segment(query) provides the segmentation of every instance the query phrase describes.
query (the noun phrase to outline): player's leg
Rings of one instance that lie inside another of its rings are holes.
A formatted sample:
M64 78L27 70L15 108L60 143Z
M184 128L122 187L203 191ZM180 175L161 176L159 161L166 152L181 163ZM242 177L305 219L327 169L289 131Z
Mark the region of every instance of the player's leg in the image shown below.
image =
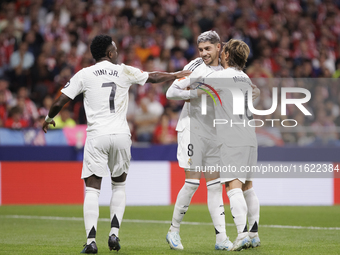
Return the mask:
M119 242L120 240L118 237L120 228L124 213L126 204L126 200L125 185L127 174L123 172L122 176L111 178L112 190L112 194L110 202L110 213L111 229L109 235L109 240L108 242L110 250L119 250L120 246Z
M180 230L180 225L189 206L192 198L199 186L201 173L187 170L185 172L185 182L183 186L179 192L175 203L171 225L167 235L166 239L172 249L183 249L183 245L181 243L179 234Z
M127 175L128 174L124 173L121 176L113 178L112 176L111 180L112 194L110 202L110 215L111 229L109 235L116 234L114 235L118 236L119 230L124 213L125 209L126 202L125 183Z
M260 241L258 233L259 222L260 208L259 200L253 188L253 185L251 177L252 173L250 172L251 173L247 174L246 181L243 185L242 190L243 188L243 193L247 204L248 212L249 234L249 236L251 240L251 246L254 247L260 246ZM248 155L248 164L246 165L253 166L257 164L257 147L248 147L249 152Z
M213 179L206 178L207 192L207 203L210 215L215 229L216 239L215 249L226 249L228 250L232 248L232 244L226 234L225 215L223 199L222 194L222 185L220 182L219 178Z
M251 244L254 248L258 246L260 246L260 240L258 234L258 227L259 221L260 207L258 198L253 188L252 181L246 181L242 188L243 190L244 197L247 205L248 210L247 217L248 215L249 231L249 236L251 240Z
M238 235L234 243L233 250L240 250L249 247L250 243L250 239L248 234L247 223L247 207L245 199L243 195L242 186L245 182L247 177L245 172L241 171L241 167L248 165L249 157L249 147L230 147L226 145L228 144L223 144L221 151L221 159L223 171L221 171L220 175L220 179L221 183L225 183L226 191L229 198L230 204L230 209L237 229Z
M102 178L95 175L91 175L90 177L84 179L86 187L85 197L84 201L83 210L85 227L87 238L87 242L82 252L83 253L97 253L98 250L96 244L96 239L97 225L99 214L99 205L98 201L100 193L101 182Z
M223 199L222 194L222 185L219 178L219 172L209 173L211 172L206 172L205 174L207 189L207 201L209 212L211 216L213 223L215 229L216 239L215 249L220 250L230 250L232 247L232 243L227 236L226 233L225 215Z
M130 136L121 134L122 135L110 135L111 148L110 148L108 164L111 174L112 194L110 202L110 217L111 229L109 234L108 245L110 250L120 250L119 237L119 230L121 226L126 204L126 196L125 187L126 179L128 171L130 164L131 152L131 141Z
M208 207L213 223L215 230L216 238L215 249L220 250L232 250L232 243L229 239L226 234L225 213L222 192L223 192L222 185L220 182L220 173L221 169L218 167L221 165L220 158L220 154L221 144L217 141L204 138L200 138L203 140L204 153L203 164L209 171L204 172L207 188L207 203Z
M234 245L233 250L240 250L249 246L250 240L248 235L247 222L247 205L245 199L243 195L242 187L242 183L238 178L233 180L226 183L226 191L229 198L230 204L230 209L237 229L238 235L235 241L234 240Z
M199 177L200 179L201 173L199 172L194 173L196 172L188 171L189 170L185 171L185 182L178 194L177 197L174 209L172 221L171 226L169 230L169 232L179 232L180 230L180 225L186 212L187 212L189 206L192 198L197 189L198 189L200 182Z
M167 234L166 239L172 249L177 249L181 250L183 247L179 234L180 230L180 225L186 212L187 212L189 206L192 198L194 194L198 188L200 183L201 172L195 170L192 166L192 159L191 148L194 141L190 141L190 132L187 128L182 131L178 132L178 142L177 157L179 165L181 168L185 169L185 181L183 186L179 192L176 201L173 214L172 221L170 228ZM195 156L201 152L195 151Z
M87 244L82 252L85 253L97 253L97 248L92 246L96 246L95 241L96 234L97 230L97 223L99 215L99 203L98 201L100 193L101 181L103 177L108 175L107 168L107 153L104 152L107 150L108 145L106 136L101 136L94 139L86 140L84 151L84 156L82 174L82 178L85 182L86 188L83 211L84 211L84 220L87 238Z

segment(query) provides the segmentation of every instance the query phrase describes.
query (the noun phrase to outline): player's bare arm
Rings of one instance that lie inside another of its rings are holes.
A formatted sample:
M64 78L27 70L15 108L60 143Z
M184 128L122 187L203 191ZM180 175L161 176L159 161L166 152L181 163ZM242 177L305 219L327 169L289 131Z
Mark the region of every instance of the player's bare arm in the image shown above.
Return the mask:
M71 99L67 96L65 94L61 94L58 99L54 102L48 114L48 118L46 118L43 124L43 126L42 128L45 133L47 133L48 125L50 124L54 126L55 128L55 122L53 119L60 111L66 103L68 103Z
M146 82L155 83L164 82L166 81L178 79L187 76L189 76L192 72L188 70L183 70L185 71L174 72L176 73L157 72L151 72L149 73L149 77Z

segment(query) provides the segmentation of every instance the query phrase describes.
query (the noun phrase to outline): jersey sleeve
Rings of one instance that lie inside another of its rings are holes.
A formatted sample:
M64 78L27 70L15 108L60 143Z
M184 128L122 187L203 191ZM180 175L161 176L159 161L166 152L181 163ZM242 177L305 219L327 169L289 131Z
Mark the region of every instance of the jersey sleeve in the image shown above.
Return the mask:
M61 91L64 94L73 100L76 96L83 92L83 84L81 72L83 71L78 71L80 72L76 73L64 87Z
M188 77L183 77L183 78L175 80L172 85L171 85L167 91L166 95L167 99L176 100L184 100L193 99L198 97L197 92L197 90L186 90L190 85L190 78Z
M183 69L184 70L189 70L193 72L194 72L195 69L199 66L203 64L203 59L199 57L200 58L197 58L188 63Z
M172 83L177 87L181 89L185 89L190 86L190 78L188 77L182 77L184 78L177 79Z
M167 99L174 100L184 100L193 99L198 97L197 92L197 90L185 90L181 88L178 87L175 83L171 85L167 91L166 94Z
M194 70L203 63L203 62L202 58L195 58L197 59L193 60L184 67L183 70L191 70L193 73L188 77L184 77L180 79L175 80L169 88L166 94L166 98L173 100L184 100L193 99L198 97L197 92L197 90L185 90L191 85L190 82L196 81L199 77L197 72L194 73ZM196 74L198 78L194 78Z
M123 73L129 81L130 85L135 84L144 85L147 80L149 77L149 76L148 72L144 72L141 70L137 68L130 66L122 64L123 69Z

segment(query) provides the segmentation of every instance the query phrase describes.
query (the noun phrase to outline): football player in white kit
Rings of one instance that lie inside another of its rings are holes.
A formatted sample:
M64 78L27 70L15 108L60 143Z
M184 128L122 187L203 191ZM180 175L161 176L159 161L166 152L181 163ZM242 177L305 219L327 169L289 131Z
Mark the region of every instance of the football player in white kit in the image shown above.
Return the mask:
M172 249L182 250L183 246L179 235L180 225L189 206L192 197L198 188L200 183L201 172L195 172L192 162L190 151L193 141L190 141L190 102L188 101L184 104L176 129L178 132L178 141L177 158L180 167L185 169L185 183L178 194L175 205L173 215L172 222L168 233L166 239ZM219 54L221 47L219 35L214 31L208 31L201 34L197 39L197 43L199 51L200 57L192 61L184 67L184 70L189 70L194 71L189 78L175 81L168 90L166 95L168 99L179 100L189 100L197 97L196 91L185 90L186 84L180 86L184 83L190 83L190 79L211 73L213 71L223 70L223 68L219 63ZM207 184L207 198L208 208L214 224L216 236L216 249L231 249L232 244L226 235L224 210L222 194L222 187L219 180L219 174L206 172L205 176ZM211 164L215 164L214 160L220 160L215 157L207 158L212 160Z
M248 125L248 121L252 119L252 115L247 108L247 103L244 115L233 115L233 96L231 90L236 89L244 94L245 101L247 100L248 92L251 87L252 83L248 76L243 72L250 50L246 43L240 40L231 39L223 47L221 54L221 63L224 69L223 71L210 73L204 81L204 82L219 90L219 94L223 103L222 107L215 107L215 115L216 119L228 120L228 124L216 124L217 135L223 144L221 148L221 166L235 166L236 172L221 171L220 178L221 183L225 183L226 191L230 201L230 207L237 229L238 235L233 245L233 250L241 250L250 246L255 247L260 246L260 240L258 234L259 214L260 208L258 199L253 188L251 176L247 173L242 173L242 167L256 165L257 161L257 142L254 124ZM247 227L247 215L249 224L249 233Z
M189 78L183 78L174 82L168 90L166 95L168 99L179 100L188 100L184 105L176 129L178 132L178 146L177 155L179 166L185 169L185 182L176 199L171 226L167 234L166 239L172 249L180 250L184 249L179 235L180 229L180 225L183 219L184 215L187 211L192 197L196 191L200 183L201 172L196 170L193 163L192 152L193 143L199 144L194 148L201 148L202 150L194 152L194 156L198 154L202 156L201 159L202 165L206 166L219 164L219 151L218 142L211 137L214 130L207 129L206 132L199 131L199 135L207 134L207 137L199 137L191 134L196 131L190 129L190 121L197 120L192 116L190 116L190 104L189 100L193 100L197 101L197 90L191 91L185 90L190 84L194 80L215 71L223 70L223 68L219 63L219 55L221 47L219 35L214 31L208 31L203 33L198 37L197 41L200 57L190 62L184 69L193 71ZM207 185L207 202L209 211L215 228L216 238L215 249L220 250L228 250L232 249L232 244L226 234L224 208L222 194L222 186L219 179L219 172L204 172ZM198 128L208 128L201 123L194 126ZM259 90L254 86L255 90L255 94L259 95ZM214 114L207 114L207 116L213 117ZM190 141L190 138L196 138L195 141ZM200 103L195 105L199 107ZM204 142L207 146L202 145Z
M98 251L95 240L99 213L99 207L98 200L100 192L102 177L109 175L107 168L109 168L112 181L112 195L110 203L110 215L111 229L108 242L109 249L118 251L120 247L118 233L122 220L125 208L125 182L129 167L131 155L130 151L131 143L130 132L126 118L128 103L128 91L130 86L134 84L143 85L147 82L157 83L180 78L190 74L192 71L183 71L175 73L155 72L148 73L133 67L122 64L115 64L117 56L117 48L111 37L106 35L99 35L94 38L90 47L92 55L96 61L95 65L83 69L76 73L61 91L61 95L53 104L43 124L43 129L46 133L49 124L55 125L53 118L57 115L64 105L82 92L84 96L84 104L87 120L87 135L84 152L83 168L81 178L85 180L86 190L83 211L87 241L81 253L97 253Z

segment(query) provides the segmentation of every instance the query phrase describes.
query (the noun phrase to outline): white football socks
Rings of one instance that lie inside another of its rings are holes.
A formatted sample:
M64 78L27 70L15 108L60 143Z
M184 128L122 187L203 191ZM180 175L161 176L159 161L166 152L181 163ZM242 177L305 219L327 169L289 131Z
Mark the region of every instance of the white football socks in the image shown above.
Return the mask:
M234 219L234 222L237 228L237 231L240 236L244 232L248 232L247 229L247 205L245 199L243 195L242 189L238 188L231 190L227 192L230 202L230 207L231 213Z
M198 188L199 187L200 181L196 179L187 179L186 178L185 183L178 194L175 205L173 215L171 226L169 230L171 232L179 232L180 230L180 225L187 210L191 201L192 197Z
M253 233L255 236L258 231L259 218L260 208L259 201L257 196L253 188L252 188L243 192L245 200L247 205L248 211L248 218L250 237L251 235L251 238Z
M224 207L222 193L222 186L219 180L220 179L217 179L207 182L207 202L209 211L215 228L216 238L216 243L219 243L223 241L227 238L226 232Z
M100 193L100 190L94 188L88 187L86 187L85 197L84 201L83 210L85 227L87 238L87 244L89 244L93 241L95 241L96 233L97 229L97 225L99 214L99 205L98 201Z
M125 209L126 203L125 182L115 182L111 181L112 187L112 195L110 203L110 210L111 230L109 234L110 237L114 233L118 238L118 234L119 230L123 217Z

